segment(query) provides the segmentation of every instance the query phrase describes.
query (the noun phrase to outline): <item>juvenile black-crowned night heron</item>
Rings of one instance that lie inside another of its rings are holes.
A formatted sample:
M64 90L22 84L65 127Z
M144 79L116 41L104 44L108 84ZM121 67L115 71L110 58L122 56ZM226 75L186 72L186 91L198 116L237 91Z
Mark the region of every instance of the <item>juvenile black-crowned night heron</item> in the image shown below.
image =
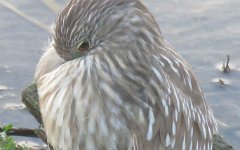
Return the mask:
M52 42L38 64L35 78L37 82L40 101L41 113L48 140L55 150L163 150L212 150L212 134L217 131L217 124L200 88L189 66L179 55L174 52L164 40L155 20L144 5L138 0L70 0L57 18Z

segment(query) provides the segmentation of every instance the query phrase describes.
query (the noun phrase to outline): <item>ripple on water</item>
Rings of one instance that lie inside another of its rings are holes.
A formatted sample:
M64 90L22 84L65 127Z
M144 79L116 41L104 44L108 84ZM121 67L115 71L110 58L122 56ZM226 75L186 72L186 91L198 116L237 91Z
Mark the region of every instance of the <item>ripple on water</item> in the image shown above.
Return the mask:
M231 85L231 81L229 79L223 78L214 78L211 80L214 84L215 83L220 86L222 86Z
M3 93L5 94L0 94L0 99L7 98L15 98L16 96L16 94L12 93Z
M23 104L12 103L8 103L4 105L3 109L14 110L16 110L25 109L25 105Z
M16 97L16 94L11 92L12 89L13 91L13 88L8 87L4 85L0 85L0 99L7 98L12 98Z
M10 67L6 65L2 66L0 64L0 69L4 72L8 73L12 73L12 71L8 68Z
M1 67L4 68L7 73L11 73L11 69L10 71L9 66L5 65Z
M2 85L0 85L0 91L5 91L10 89L6 86Z

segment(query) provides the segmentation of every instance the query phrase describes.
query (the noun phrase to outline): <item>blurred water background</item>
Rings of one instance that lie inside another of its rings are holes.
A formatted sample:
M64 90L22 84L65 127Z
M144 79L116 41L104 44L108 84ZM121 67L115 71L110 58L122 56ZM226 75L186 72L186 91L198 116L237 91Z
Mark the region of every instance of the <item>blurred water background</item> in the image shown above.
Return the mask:
M240 149L240 8L240 0L149 0L145 0L144 2L156 18L166 39L191 65L204 91L208 101L212 107L216 116L220 121L224 122L227 126L218 128L220 132L229 143L236 149ZM58 10L64 5L65 1L61 0L0 0L0 126L11 123L16 127L38 128L38 124L30 114L26 111L24 106L21 102L21 92L23 88L32 82L35 68L38 61L43 52L42 50L47 44L52 35L46 30L50 25L54 23ZM221 71L221 64L226 60L226 55L230 55L230 62L231 72L226 74ZM17 138L18 141L25 140L30 140L39 143L38 139ZM219 85L219 79L225 82L224 86Z

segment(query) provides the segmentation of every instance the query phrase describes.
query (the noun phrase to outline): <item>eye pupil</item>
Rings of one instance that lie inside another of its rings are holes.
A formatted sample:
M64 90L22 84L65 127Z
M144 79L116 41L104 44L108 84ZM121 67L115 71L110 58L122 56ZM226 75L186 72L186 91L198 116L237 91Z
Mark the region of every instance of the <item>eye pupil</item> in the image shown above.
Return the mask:
M77 48L79 51L85 51L89 49L89 43L86 39L85 41L81 42Z

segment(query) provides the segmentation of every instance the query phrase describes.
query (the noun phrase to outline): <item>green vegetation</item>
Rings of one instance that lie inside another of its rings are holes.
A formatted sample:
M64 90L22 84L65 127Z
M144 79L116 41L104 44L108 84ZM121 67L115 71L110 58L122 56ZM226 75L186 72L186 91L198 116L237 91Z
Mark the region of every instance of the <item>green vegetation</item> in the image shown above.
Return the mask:
M8 132L12 129L13 125L7 125L3 127L3 130L4 131L0 132L0 150L27 150L27 148L17 145L13 138L13 137L7 135Z

